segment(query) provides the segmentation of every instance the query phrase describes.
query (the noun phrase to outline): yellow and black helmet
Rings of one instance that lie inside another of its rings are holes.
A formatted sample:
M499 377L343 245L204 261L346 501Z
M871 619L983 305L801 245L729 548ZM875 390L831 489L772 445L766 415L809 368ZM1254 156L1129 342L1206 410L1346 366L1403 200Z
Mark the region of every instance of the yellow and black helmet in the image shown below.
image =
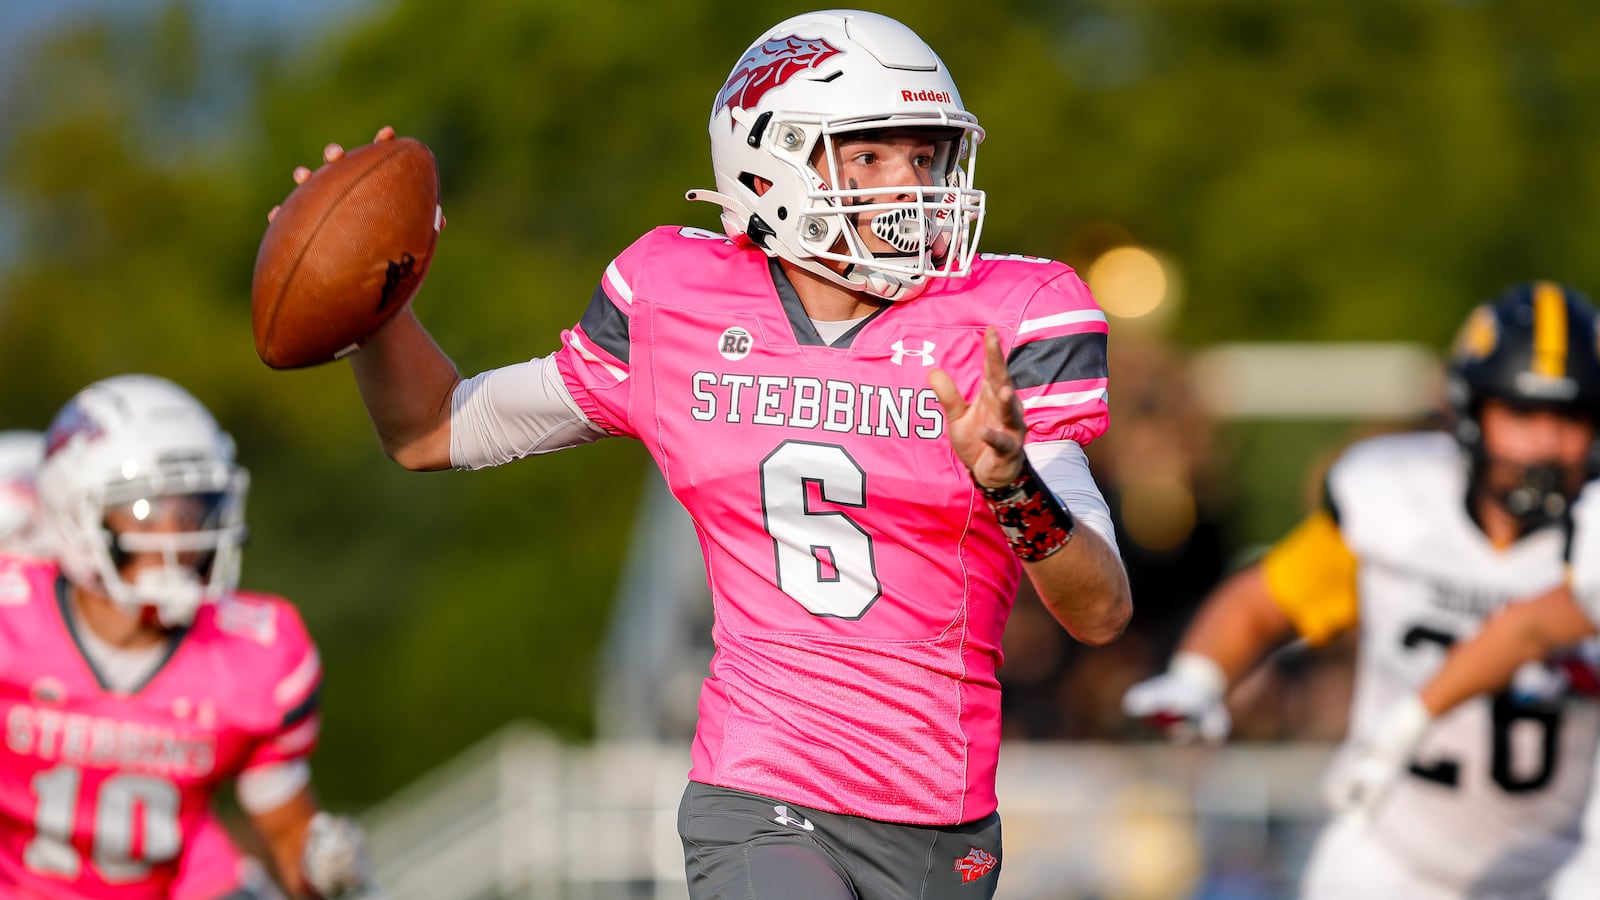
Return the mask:
M1554 462L1523 465L1515 480L1489 488L1483 476L1491 461L1486 457L1480 416L1484 401L1493 398L1521 408L1543 408L1600 420L1600 336L1597 332L1597 313L1583 293L1553 281L1536 281L1515 285L1473 311L1460 330L1448 363L1446 389L1454 433L1469 458L1471 490L1486 491L1527 530L1567 519L1582 483L1600 473L1600 439L1592 441L1587 460L1575 471Z
M1515 285L1472 311L1458 333L1448 361L1446 391L1459 436L1469 445L1478 442L1476 419L1483 400L1493 397L1521 406L1555 407L1600 414L1600 335L1597 331L1597 313L1587 297L1573 288L1553 281L1534 281Z

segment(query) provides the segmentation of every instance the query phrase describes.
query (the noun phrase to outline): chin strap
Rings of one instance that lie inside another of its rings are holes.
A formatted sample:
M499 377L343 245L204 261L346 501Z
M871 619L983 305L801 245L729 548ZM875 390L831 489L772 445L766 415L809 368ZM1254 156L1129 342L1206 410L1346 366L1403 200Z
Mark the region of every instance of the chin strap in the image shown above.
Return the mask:
M178 628L191 624L204 597L204 586L193 572L169 566L142 569L128 588L135 607L149 607L154 609L161 624L168 628Z

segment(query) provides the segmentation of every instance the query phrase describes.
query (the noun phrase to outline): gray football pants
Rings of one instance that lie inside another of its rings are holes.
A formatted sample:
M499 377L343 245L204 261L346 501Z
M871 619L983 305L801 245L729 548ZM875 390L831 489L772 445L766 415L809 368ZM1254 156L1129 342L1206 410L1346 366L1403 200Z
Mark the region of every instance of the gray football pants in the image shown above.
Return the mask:
M949 826L906 825L823 812L755 794L690 782L679 805L678 828L683 844L691 900L988 900L994 896L1001 863L1001 826L998 812L971 823Z

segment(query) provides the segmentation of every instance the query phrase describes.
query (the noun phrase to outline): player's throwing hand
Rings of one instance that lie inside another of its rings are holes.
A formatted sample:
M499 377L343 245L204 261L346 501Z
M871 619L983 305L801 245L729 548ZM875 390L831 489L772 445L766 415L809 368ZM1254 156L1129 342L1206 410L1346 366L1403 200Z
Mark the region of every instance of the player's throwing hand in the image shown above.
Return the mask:
M1009 484L1017 478L1024 461L1023 445L1026 428L1022 405L1016 394L1001 348L997 331L991 325L985 333L985 358L983 379L977 394L970 403L964 399L951 377L940 368L930 372L930 383L945 413L952 443L959 458L971 471L975 482L983 487L996 488Z
M329 143L324 149L323 156L324 164L331 164L342 158L345 152L343 146L337 143ZM303 166L297 166L292 172L292 177L296 185L304 184L313 173L309 167ZM393 140L396 134L394 128L390 126L383 126L376 134L374 139L375 143ZM273 207L268 214L268 221L273 222L282 206L278 205Z

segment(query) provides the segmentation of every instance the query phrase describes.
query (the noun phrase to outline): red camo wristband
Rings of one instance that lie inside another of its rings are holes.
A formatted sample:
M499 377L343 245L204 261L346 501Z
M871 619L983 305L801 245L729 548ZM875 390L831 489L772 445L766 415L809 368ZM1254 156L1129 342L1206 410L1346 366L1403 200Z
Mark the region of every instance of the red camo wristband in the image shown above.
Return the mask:
M1070 542L1075 531L1075 521L1072 515L1042 481L1030 463L1025 460L1021 471L1014 481L1000 488L978 487L994 512L1014 552L1025 562L1035 562L1049 557Z

